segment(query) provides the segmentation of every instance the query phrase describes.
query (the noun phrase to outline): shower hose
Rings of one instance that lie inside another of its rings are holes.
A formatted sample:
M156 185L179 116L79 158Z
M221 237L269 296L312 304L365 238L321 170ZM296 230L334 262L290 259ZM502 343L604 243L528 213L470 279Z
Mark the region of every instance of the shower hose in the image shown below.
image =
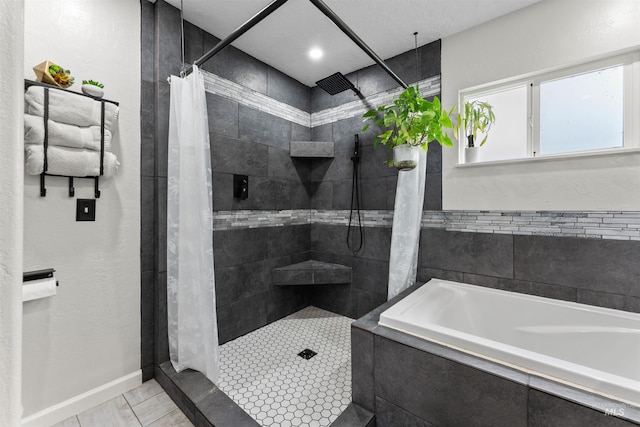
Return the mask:
M353 252L357 252L363 247L363 231L360 208L360 185L358 173L360 156L359 149L359 135L355 133L354 150L354 154L351 158L353 165L351 201L347 237L347 247ZM357 220L358 234L357 245L351 237L352 233L354 218L354 207L357 214L356 220Z

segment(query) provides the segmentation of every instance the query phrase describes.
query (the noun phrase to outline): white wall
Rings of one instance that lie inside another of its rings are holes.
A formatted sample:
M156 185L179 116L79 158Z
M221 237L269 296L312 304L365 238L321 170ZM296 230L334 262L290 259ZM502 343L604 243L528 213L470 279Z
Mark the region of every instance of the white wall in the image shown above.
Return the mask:
M94 198L92 180L75 179L76 197L68 197L67 178L47 177L47 196L40 198L38 177L25 175L24 198L24 269L55 268L60 285L56 296L24 304L23 353L23 401L25 417L122 378L129 378L140 369L140 167L140 0L117 0L101 1L69 0L63 1L29 0L25 6L24 78L35 79L32 67L47 59L70 69L77 82L70 89L79 92L82 79L92 79L105 83L105 98L120 102L119 122L112 145L121 165L115 178L100 180L101 197L97 201L96 222L75 222L76 198Z
M22 132L23 16L24 0L0 1L0 56L2 64L0 71L0 98L4 104L0 116L0 243L0 323L0 426L13 426L18 424L21 416L20 396L21 384L21 354L22 308L21 296L23 256L22 252L23 206L22 196L23 176Z
M529 7L444 39L442 43L442 96L445 106L457 103L458 90L533 72L572 64L612 52L640 45L640 2L636 0L545 0ZM477 209L488 210L640 210L640 153L555 160L536 161L495 166L456 167L459 152L457 147L453 149L443 149L443 208L447 210Z

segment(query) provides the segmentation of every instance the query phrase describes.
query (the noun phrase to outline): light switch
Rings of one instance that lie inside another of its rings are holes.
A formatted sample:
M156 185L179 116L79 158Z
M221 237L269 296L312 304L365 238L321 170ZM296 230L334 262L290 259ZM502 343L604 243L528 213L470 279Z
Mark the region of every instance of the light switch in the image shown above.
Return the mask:
M76 217L76 221L95 221L96 199L77 199Z

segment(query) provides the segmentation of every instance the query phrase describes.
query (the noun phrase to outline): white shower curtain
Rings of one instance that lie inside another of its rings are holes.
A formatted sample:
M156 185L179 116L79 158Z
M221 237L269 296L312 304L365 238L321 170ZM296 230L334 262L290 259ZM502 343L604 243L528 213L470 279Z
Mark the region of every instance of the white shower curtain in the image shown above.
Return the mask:
M392 298L415 283L417 274L417 267L421 222L425 188L427 154L424 150L420 149L418 166L411 171L399 171L395 199L390 256L388 290L388 299Z
M171 76L168 166L167 226L167 298L170 359L177 372L190 367L205 374L212 382L217 383L219 374L218 337L216 314L213 249L212 195L210 152L206 103L203 77L195 65L193 73L185 78Z

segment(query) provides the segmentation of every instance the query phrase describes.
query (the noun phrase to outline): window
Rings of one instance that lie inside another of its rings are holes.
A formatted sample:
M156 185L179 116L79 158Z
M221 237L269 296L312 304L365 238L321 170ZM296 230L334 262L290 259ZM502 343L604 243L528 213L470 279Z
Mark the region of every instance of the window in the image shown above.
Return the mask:
M492 105L496 119L485 145L478 151L476 161L480 162L544 157L616 150L638 147L640 104L640 61L638 52L535 76L460 92L460 103L477 100L485 101ZM464 164L464 151L461 147L460 158Z

